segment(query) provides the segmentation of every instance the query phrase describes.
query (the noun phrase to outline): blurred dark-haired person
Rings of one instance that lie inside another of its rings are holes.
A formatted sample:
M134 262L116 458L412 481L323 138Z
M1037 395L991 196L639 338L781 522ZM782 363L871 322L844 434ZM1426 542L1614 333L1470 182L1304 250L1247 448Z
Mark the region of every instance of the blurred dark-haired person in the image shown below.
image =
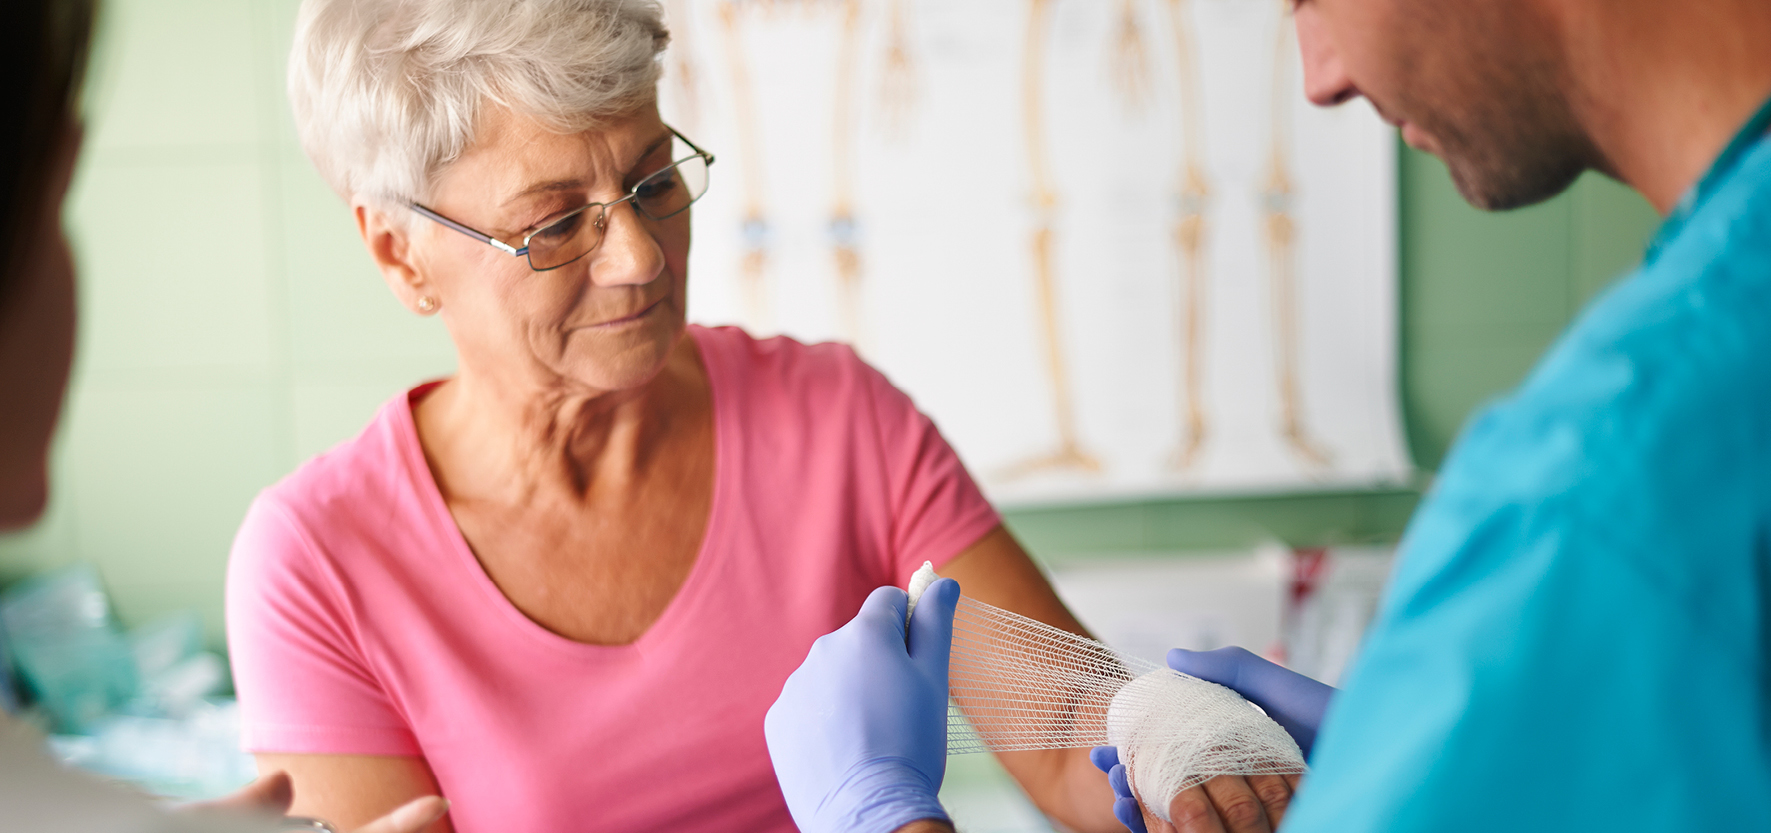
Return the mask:
M75 326L75 270L60 218L83 133L76 108L95 14L93 0L17 0L9 5L0 37L0 110L9 114L9 127L0 133L0 530L23 528L38 519L49 496L48 453L71 369ZM270 773L231 798L171 814L140 796L60 768L45 755L40 735L0 713L0 829L23 831L78 831L82 833L247 833L316 828L277 818L291 804L292 786L286 773ZM443 815L448 803L434 796L417 798L359 829L357 833L416 833Z

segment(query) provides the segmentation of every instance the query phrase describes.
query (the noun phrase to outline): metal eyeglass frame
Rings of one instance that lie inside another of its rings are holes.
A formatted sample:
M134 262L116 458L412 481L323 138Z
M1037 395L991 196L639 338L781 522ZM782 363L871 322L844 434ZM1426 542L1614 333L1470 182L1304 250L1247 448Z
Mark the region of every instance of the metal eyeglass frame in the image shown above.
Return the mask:
M418 214L453 230L473 238L514 256L528 258L530 240L538 234L594 208L602 208L601 214L595 224L600 232L598 241L584 252L568 261L540 269L531 259L528 264L533 271L550 271L570 264L594 251L602 242L601 233L609 211L620 204L637 198L639 188L658 175L675 168L692 158L701 157L710 169L715 160L714 155L702 149L674 128L666 125L671 134L690 148L695 153L673 161L670 165L644 176L623 198L607 203L590 203L560 216L544 225L532 228L523 235L523 246L514 247L497 238L451 219L416 202L408 202L408 207ZM654 216L644 211L636 200L633 205L635 211L653 220L662 220L680 213L700 198L698 194L680 209L663 216Z

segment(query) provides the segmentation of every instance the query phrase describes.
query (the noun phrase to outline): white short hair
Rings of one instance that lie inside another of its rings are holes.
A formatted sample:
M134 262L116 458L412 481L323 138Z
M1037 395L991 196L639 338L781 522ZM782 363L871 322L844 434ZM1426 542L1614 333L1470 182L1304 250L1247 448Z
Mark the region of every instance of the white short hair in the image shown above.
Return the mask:
M657 57L669 40L657 0L303 0L288 70L288 92L303 148L328 184L346 200L358 195L388 207L425 199L434 177L472 144L483 105L492 101L564 133L580 132L653 100L660 69Z

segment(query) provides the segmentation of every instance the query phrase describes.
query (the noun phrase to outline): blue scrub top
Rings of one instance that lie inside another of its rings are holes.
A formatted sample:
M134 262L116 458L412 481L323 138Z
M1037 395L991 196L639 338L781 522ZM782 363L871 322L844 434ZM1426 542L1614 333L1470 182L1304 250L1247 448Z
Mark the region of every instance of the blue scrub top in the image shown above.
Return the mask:
M1403 541L1401 558L1379 615L1314 748L1313 767L1283 832L1470 831L1771 830L1771 140L1763 140L1770 104L1669 220L1643 266L1588 309L1515 393L1490 407L1467 427Z

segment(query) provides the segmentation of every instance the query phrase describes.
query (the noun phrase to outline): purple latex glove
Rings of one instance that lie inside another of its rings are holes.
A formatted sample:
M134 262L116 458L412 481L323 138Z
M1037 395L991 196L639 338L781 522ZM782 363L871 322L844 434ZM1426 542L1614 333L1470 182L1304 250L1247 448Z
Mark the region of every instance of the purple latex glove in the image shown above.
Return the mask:
M803 664L791 675L763 721L768 750L791 815L803 833L889 833L915 820L948 818L937 799L946 760L949 661L954 611L960 594L956 581L940 578L925 590L906 629L907 594L895 586L875 589L851 623L817 640Z
M1259 707L1292 736L1307 760L1310 756L1317 733L1331 698L1338 691L1332 687L1268 661L1240 647L1229 647L1211 651L1169 650L1166 661L1173 670L1231 688Z
M1110 786L1116 795L1113 810L1115 817L1133 833L1147 833L1141 805L1132 793L1126 768L1119 760L1117 746L1099 746L1090 751L1090 760L1095 766L1107 774Z

